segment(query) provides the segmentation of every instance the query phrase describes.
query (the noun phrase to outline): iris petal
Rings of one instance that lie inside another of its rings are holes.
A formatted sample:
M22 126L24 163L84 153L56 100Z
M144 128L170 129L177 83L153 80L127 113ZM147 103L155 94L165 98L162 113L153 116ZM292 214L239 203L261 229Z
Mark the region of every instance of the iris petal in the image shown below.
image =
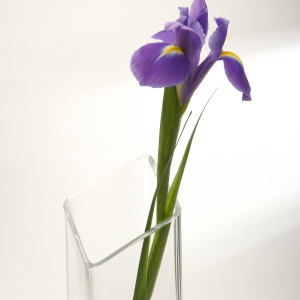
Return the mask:
M190 72L190 63L180 48L166 43L152 43L144 46L137 50L133 55L131 61L131 70L139 82L143 86L149 86L154 88L159 87L165 87L177 85L183 82L188 76Z
M173 30L173 31L175 35L175 44L182 49L187 58L191 61L193 56L198 53L199 53L205 40L205 36L202 31L202 35L200 39L198 33L193 30L193 29L178 22L167 22L165 25L165 29L168 30Z
M197 22L199 22L203 29L203 31L206 37L208 30L208 12L207 8L203 8L202 10L196 19Z
M215 57L211 55L208 55L204 61L197 67L196 73L192 80L184 82L182 86L182 91L181 100L183 104L187 103L189 101L193 94L196 90L207 74L216 61Z
M207 6L205 0L194 0L192 4L191 3L190 14L194 19L196 19L202 10L203 8L207 8Z
M153 39L157 39L162 41L162 42L170 44L170 45L174 44L175 40L174 32L171 30L163 30L159 32L152 36Z
M244 69L243 65L239 57L233 53L227 51L223 51L220 56L219 60L223 60L224 64L225 72L228 79L232 84L235 88L243 93L242 100L251 100L251 94L250 96L251 88L247 78Z
M198 37L199 37L201 42L201 46L203 46L205 42L206 36L202 27L200 23L196 20L191 17L190 17L188 21L188 27L189 27L197 33Z
M223 18L216 18L215 20L218 26L218 27L211 36L208 43L212 53L211 54L215 56L217 58L219 57L222 51L222 48L224 44L227 34L227 30L229 22L229 21Z
M186 7L180 7L178 8L180 12L180 18L177 20L178 22L184 24L182 25L187 25L187 21L189 16L188 11L190 10Z

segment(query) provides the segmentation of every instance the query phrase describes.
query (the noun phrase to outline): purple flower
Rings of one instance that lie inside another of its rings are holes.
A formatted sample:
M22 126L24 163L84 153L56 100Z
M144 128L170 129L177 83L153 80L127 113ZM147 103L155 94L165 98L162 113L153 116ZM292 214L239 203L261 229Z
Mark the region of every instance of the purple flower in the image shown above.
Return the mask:
M133 55L131 61L131 69L141 86L162 87L176 86L178 98L182 104L186 104L190 99L197 88L216 61L223 60L226 75L228 79L236 89L243 93L242 100L251 100L250 93L251 89L246 76L243 65L239 57L235 54L231 52L222 50L226 38L229 21L222 18L216 18L217 28L214 33L210 36L208 43L210 48L210 52L206 58L199 64L201 51L206 39L208 28L208 14L206 4L204 0L194 0L190 9L179 7L180 15L178 21L166 23L163 30L151 37L162 41L160 42L147 44L138 49Z

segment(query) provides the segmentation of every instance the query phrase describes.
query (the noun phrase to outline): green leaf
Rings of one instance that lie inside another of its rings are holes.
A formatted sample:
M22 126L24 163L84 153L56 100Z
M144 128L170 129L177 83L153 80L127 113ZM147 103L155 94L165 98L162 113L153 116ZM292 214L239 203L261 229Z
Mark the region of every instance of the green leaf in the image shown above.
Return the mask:
M169 231L170 227L169 224L157 232L154 237L148 261L148 272L146 288L146 300L150 299L153 292L156 280L159 270L168 236ZM167 196L166 209L166 217L169 217L173 212L182 178L188 157L196 129L206 107L212 96L211 96L204 107L196 123L187 145L181 162L177 172ZM173 156L174 150L172 154Z
M198 125L201 118L207 105L215 92L214 92L205 105L195 125L189 140L186 147L184 154L177 172L170 189L167 197L166 210L166 214L169 215L173 212L177 197L179 189L183 175L188 158L193 139Z
M157 169L157 182L159 182L161 178L163 173L165 173L159 190L157 196L157 223L159 223L166 218L166 210L165 212L166 205L167 195L169 187L169 181L170 169L171 163L168 163L174 151L179 130L181 118L180 113L180 105L177 98L176 88L174 86L165 88L161 116L158 154Z

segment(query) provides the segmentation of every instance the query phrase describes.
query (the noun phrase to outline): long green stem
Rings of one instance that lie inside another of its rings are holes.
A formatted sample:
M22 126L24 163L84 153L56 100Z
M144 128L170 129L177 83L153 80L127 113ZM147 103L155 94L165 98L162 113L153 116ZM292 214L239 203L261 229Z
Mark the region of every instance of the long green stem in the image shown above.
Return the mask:
M161 222L172 214L172 212L167 212L166 210L170 171L172 156L175 148L181 120L180 109L180 105L178 101L175 87L169 87L165 89L161 117L158 154L157 177L157 183L161 182L161 184L157 194L157 223ZM163 256L165 247L167 241L170 225L166 225L155 234L149 256L148 265L146 291L146 300L151 299Z
M165 88L162 108L161 117L160 129L159 142L158 152L157 173L157 182L159 182L162 175L165 172L157 197L157 223L159 223L167 217L165 213L167 197L169 186L170 166L172 165L167 163L172 155L172 154L175 147L180 125L181 116L180 115L180 105L178 101L175 87L169 87Z
M149 299L153 291L155 280L153 280L157 277L161 261L156 260L155 264L151 263L152 267L152 271L149 272L155 274L148 280L152 283L149 285L153 287L151 291L149 290L147 295L146 292L147 281L148 263L148 255L150 243L150 237L144 239L142 248L137 276L134 294L133 300L145 299ZM154 208L156 202L157 194L161 186L162 180L163 180L168 167L171 163L174 153L176 147L179 141L184 130L191 113L190 113L186 121L178 138L174 149L168 161L164 171L161 176L153 196L151 205L148 216L145 232L150 229L152 223ZM161 229L161 233L154 238L154 245L160 244L164 243L164 247L158 248L154 246L155 251L152 252L151 261L155 258L159 258L158 254L160 249L164 252L165 244L167 240L168 233L170 226L166 224L165 229ZM175 204L176 199L170 202L170 192L168 195L167 208L167 215L171 215L173 211Z
M175 87L165 88L161 117L158 158L157 183L157 188L151 206L145 230L150 229L153 214L153 210L156 197L157 195L157 223L159 223L166 218L166 207L169 182L170 168L180 125L180 106L177 97ZM148 258L150 243L150 238L145 238L142 248L135 288L133 299L136 300L143 300L150 299L153 291L160 266L170 226L167 225L156 233L153 241L150 255Z
M168 236L170 226L168 225L164 227L155 235L150 254L148 264L148 271L146 291L146 300L150 299L153 292L154 287L160 266ZM179 167L169 191L167 197L165 211L167 217L171 215L174 209L179 189L185 168L194 136L195 133L200 120L207 105L212 96L211 96L204 107L195 125L187 145L182 159Z
M173 212L177 197L182 178L192 142L199 121L208 102L206 104L197 121L188 143L179 167L169 191L168 189L170 169L171 163L176 145L176 141L180 124L180 106L177 100L175 88L166 88L165 91L162 111L158 160L160 167L158 171L157 187L153 198L146 226L146 231L150 228L153 215L154 207L156 196L160 194L160 201L157 196L157 220L168 218ZM152 244L149 256L150 238L145 239L142 249L134 296L133 300L150 300L152 295L162 260L170 228L170 223L159 230L155 235ZM166 188L165 184L167 184L167 190L161 191L162 187Z

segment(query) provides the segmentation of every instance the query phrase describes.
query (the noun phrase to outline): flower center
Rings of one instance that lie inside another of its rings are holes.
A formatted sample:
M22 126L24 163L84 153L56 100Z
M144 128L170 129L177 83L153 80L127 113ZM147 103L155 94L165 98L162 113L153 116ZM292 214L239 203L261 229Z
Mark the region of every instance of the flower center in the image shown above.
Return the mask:
M176 46L172 45L168 46L167 46L161 54L160 57L161 57L170 53L179 54L183 54L183 53L182 49Z

